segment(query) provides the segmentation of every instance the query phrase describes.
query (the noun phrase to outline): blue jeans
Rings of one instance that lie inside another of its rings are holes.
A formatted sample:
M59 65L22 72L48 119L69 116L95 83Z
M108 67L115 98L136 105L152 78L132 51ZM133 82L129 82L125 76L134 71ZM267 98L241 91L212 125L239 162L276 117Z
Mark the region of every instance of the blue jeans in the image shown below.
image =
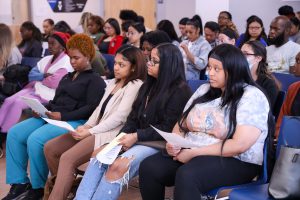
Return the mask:
M43 152L44 144L48 141L56 137L68 132L67 130L47 123L41 118L30 118L15 125L10 129L7 136L6 147L6 180L7 184L11 184L26 183L31 182L33 188L43 188L47 179L49 171L45 157ZM85 123L85 120L80 120L76 121L67 121L74 128ZM28 158L30 165L30 182L29 180L27 172Z
M154 148L141 145L135 145L121 155L121 157L132 158L134 155L134 159L129 163L129 170L125 173L123 177L118 180L111 182L107 181L104 175L107 170L109 166L101 163L97 160L95 158L91 159L90 163L87 169L78 189L76 195L75 200L88 200L92 199L94 200L98 199L113 200L117 200L121 192L124 185L127 185L129 180L134 177L138 175L138 172L140 164L145 158L158 152L159 150Z

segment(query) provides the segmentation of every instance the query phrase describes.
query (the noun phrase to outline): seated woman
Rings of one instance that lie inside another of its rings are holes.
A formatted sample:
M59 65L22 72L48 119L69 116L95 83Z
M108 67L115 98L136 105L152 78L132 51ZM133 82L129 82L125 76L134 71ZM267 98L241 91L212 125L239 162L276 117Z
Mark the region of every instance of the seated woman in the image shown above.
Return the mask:
M101 17L96 15L92 15L88 20L88 26L87 26L90 36L93 40L95 45L97 45L100 40L101 42L102 37L105 35L103 29L104 23L104 21Z
M300 81L298 81L289 86L285 100L281 108L276 124L276 128L275 137L278 138L279 133L282 120L283 116L287 115L292 116L300 116ZM296 62L294 66L291 70L296 74L294 75L300 75L300 52L299 52L296 57Z
M253 81L249 72L247 62L241 51L237 48L228 44L223 44L214 48L209 54L208 71L210 79L208 84L201 85L190 99L185 107L182 117L173 129L174 134L179 134L199 147L188 149L184 149L167 143L166 147L168 155L158 153L145 159L140 166L139 177L141 193L144 200L160 200L164 199L165 186L170 186L175 185L175 190L174 199L178 200L197 199L202 199L201 196L210 190L218 187L246 183L250 181L260 173L263 160L263 149L266 137L275 128L270 125L272 117L270 110L270 106L265 95L256 85Z
M237 39L235 34L233 30L231 29L228 28L221 30L218 36L218 44L224 44L224 43L228 44L235 45L236 41L236 39Z
M20 31L22 39L21 43L18 46L19 49L23 57L41 57L42 51L43 51L42 44L42 35L40 31L32 22L28 21L25 21L21 26Z
M266 61L266 53L267 55L266 49L261 42L257 41L247 41L241 48L241 49L246 58L248 62L251 75L253 79L264 91L269 100L271 105L271 109L273 110L277 96L279 91L279 87L277 84L278 82L274 76L269 72Z
M140 44L141 37L145 34L146 30L144 24L138 22L136 23L132 23L129 25L127 34L128 38L128 43L134 46L140 48L141 46L141 42Z
M70 61L69 56L65 53L66 47L66 43L69 37L68 35L60 32L56 32L49 37L49 50L52 55L45 57L38 62L37 67L32 69L29 75L29 79L31 82L27 85L20 91L10 97L6 98L0 109L0 124L1 132L6 133L11 127L17 123L21 116L23 109L28 108L27 104L21 99L21 96L24 96L36 99L42 103L46 103L54 98L55 91L58 86L59 82L63 76L69 72L73 71Z
M48 141L56 137L67 133L67 130L47 123L39 117L28 119L17 124L10 129L8 133L6 147L6 183L12 185L10 191L4 199L39 199L43 197L43 189L49 172L43 150L44 144ZM50 101L47 107L50 112L45 113L50 119L67 121L71 126L76 127L83 124L92 113L99 103L104 93L105 85L104 81L96 74L91 70L90 62L95 54L92 39L88 36L83 34L73 35L67 44L67 48L71 63L75 71L64 76L60 82L53 101ZM28 158L30 166L30 181L27 175Z
M195 20L189 20L186 25L186 31L188 40L184 40L180 45L182 52L183 57L185 66L185 72L187 80L195 80L204 79L205 71L205 69L207 65L207 60L208 60L207 56L211 49L210 45L201 34L201 32L202 26L201 28L200 23L198 20L194 19Z
M260 42L262 45L266 47L267 45L266 39L267 39L266 33L265 33L263 24L262 20L258 17L254 15L251 15L247 20L247 24L245 33L241 34L239 38L237 40L235 45L240 48L244 45L244 43L248 41L252 41L256 40Z
M70 192L75 177L74 176L77 167L84 163L88 162L92 154L93 150L110 141L117 135L125 123L130 112L134 101L137 95L138 91L146 76L146 64L142 52L137 48L127 45L125 45L118 50L115 59L115 64L114 69L115 75L115 79L110 81L103 97L99 105L88 120L83 126L79 126L76 130L77 131L70 134L63 135L52 140L47 143L44 150L49 168L52 175L57 175L56 182L49 198L49 199L60 200L65 200Z
M140 162L145 158L159 151L158 149L152 147L137 144L137 142L163 140L150 125L152 125L164 131L171 131L179 116L182 111L185 104L190 96L190 91L185 81L184 72L184 67L181 54L179 50L175 45L168 43L164 43L154 48L151 52L151 59L148 63L148 76L146 81L142 86L125 125L120 132L128 133L120 139L120 143L123 147L124 152L110 165L103 164L95 159L91 160L86 172L76 194L76 199L80 200L89 199L106 199L117 200L121 192L124 185L128 183L129 179L135 177L138 173Z
M179 41L180 41L176 32L174 26L172 22L168 20L162 20L157 24L156 29L156 30L160 30L166 32L172 41L172 44L177 45L175 46L179 47Z
M141 37L141 42L140 40L141 45L141 49L147 61L150 60L151 55L151 50L156 46L162 43L171 43L171 39L169 37L164 31L156 30L155 31L151 31L146 33Z
M49 50L52 55L45 57L38 62L37 67L33 68L29 74L29 79L31 82L27 85L20 91L10 97L6 98L0 109L0 124L1 132L5 133L14 125L18 122L21 116L23 109L28 108L27 104L21 99L21 96L24 96L36 99L43 103L47 103L48 101L53 99L55 92L59 82L63 76L69 72L74 71L71 65L69 56L65 53L66 47L66 43L69 37L68 35L60 32L56 32L51 36L49 38Z
M117 20L113 18L108 18L104 24L104 26L105 36L101 38L98 43L98 46L101 53L115 55L116 52L123 42L123 38L120 34L120 28L119 24Z

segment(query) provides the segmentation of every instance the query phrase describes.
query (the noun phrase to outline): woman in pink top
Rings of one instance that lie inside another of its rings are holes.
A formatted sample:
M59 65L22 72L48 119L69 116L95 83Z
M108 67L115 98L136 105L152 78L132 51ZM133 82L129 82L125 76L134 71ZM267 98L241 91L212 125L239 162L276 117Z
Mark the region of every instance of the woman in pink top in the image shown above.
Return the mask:
M26 85L24 89L6 99L0 109L0 124L1 132L7 132L9 128L10 128L19 121L23 109L28 108L28 107L23 101L20 97L24 96L36 99L42 103L46 103L50 100L52 100L55 94L55 90L57 87L59 82L63 76L69 72L73 71L68 55L65 52L66 47L66 43L70 36L67 34L60 32L55 32L50 36L48 40L49 46L49 51L52 55L45 57L38 62L37 66L32 69L29 75L30 84Z

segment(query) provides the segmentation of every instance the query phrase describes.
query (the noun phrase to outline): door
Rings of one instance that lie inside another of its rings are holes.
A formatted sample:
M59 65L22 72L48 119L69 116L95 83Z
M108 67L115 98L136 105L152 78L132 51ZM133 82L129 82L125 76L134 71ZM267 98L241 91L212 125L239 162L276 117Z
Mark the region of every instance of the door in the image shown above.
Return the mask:
M133 10L139 15L143 16L145 20L145 26L153 30L155 29L156 25L156 0L105 0L104 3L104 18L107 19L111 17L116 18L120 23L119 14L120 10L125 9L129 9Z

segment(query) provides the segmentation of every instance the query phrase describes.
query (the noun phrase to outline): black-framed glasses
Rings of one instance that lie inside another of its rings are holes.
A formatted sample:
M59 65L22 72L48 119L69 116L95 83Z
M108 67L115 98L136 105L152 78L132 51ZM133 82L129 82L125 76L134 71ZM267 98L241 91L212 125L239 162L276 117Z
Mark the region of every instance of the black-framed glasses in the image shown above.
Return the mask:
M150 66L155 66L155 65L160 63L160 62L153 59L149 59L151 60L148 60L148 64L152 65Z
M243 52L244 55L247 56L252 56L250 55L255 56L257 55L253 53L252 53Z

